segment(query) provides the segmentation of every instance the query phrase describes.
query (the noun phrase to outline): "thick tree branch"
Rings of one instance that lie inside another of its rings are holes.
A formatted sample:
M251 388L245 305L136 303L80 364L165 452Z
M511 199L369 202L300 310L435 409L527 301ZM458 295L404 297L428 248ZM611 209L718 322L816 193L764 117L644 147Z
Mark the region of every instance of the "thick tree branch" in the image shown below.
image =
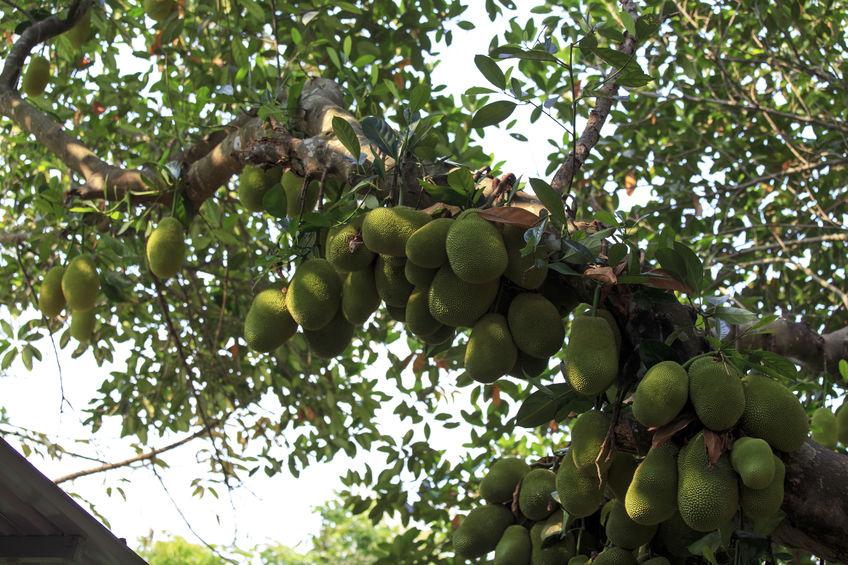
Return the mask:
M750 350L763 349L789 358L803 365L812 372L826 372L835 377L839 376L838 364L841 359L848 359L848 326L826 334L819 334L803 323L782 319L772 323L768 328L772 333L749 336L744 336L737 342L741 349ZM744 332L744 327L735 331Z

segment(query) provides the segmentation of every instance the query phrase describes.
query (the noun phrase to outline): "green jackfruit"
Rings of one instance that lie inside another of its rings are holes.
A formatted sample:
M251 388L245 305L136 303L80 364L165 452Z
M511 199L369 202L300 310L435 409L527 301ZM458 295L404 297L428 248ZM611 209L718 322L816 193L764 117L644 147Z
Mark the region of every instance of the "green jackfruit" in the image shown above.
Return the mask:
M493 505L485 505L474 509L467 515L453 534L453 547L456 554L462 557L471 559L481 557L494 550L506 529L515 522L511 512L503 506Z
M638 563L632 552L618 547L607 547L602 551L591 561L591 565L638 565Z
M405 323L405 307L398 307L392 306L387 304L385 309L391 319L397 322Z
M378 294L387 305L398 307L405 307L414 287L407 280L404 273L405 259L401 257L379 255L375 267L375 283Z
M238 188L239 200L246 209L252 212L257 212L263 210L263 200L267 192L276 186L279 181L282 170L281 167L273 167L266 169L250 165L246 165L243 169L239 177L239 184Z
M705 427L715 431L724 431L736 425L745 410L745 395L738 370L728 362L714 357L706 357L695 360L689 368L689 394L698 417Z
M690 556L688 546L703 537L703 533L691 529L683 520L678 511L675 511L674 515L668 520L661 523L655 541L659 541L666 550L673 556L684 558Z
M848 402L843 402L843 403L836 413L837 431L839 442L848 447L848 409L846 409Z
M438 269L430 269L419 266L407 259L404 268L405 279L415 286L424 289L428 289Z
M611 418L609 414L595 410L583 412L571 422L571 447L569 451L574 461L575 466L581 471L589 472L589 468L594 466L610 428Z
M448 231L455 220L448 218L437 218L419 228L408 238L405 248L405 252L408 259L417 266L428 269L438 269L448 261L445 245Z
M638 466L624 498L625 508L630 518L635 522L647 526L656 525L671 518L677 512L678 480L677 446L672 443L667 443L662 446L651 448L645 458Z
M22 83L22 87L25 93L29 96L40 96L45 90L50 78L50 64L48 60L41 56L36 55L31 57L23 76Z
M144 5L145 12L153 21L161 22L168 18L172 13L176 12L177 4L175 0L145 0Z
M432 334L425 336L417 336L423 342L430 345L439 345L450 341L452 342L456 334L454 328L447 326L442 326L441 328Z
M548 367L550 358L539 359L529 355L519 350L516 362L509 374L514 377L523 379L535 377L541 375Z
M362 219L358 218L346 224L329 229L325 245L325 258L338 270L344 272L359 271L370 267L375 255L366 247L362 241L359 229Z
M531 469L522 459L514 458L505 458L497 461L492 465L487 474L480 483L480 496L489 503L499 504L511 501L516 486Z
M544 250L538 246L533 254L522 256L521 251L525 245L524 235L525 229L506 224L503 229L503 238L508 256L508 265L503 275L508 279L520 287L530 290L539 288L545 281L548 270L547 261ZM537 262L541 262L543 266L536 266Z
M643 525L631 520L625 508L625 504L618 500L614 500L610 503L610 509L605 526L606 538L614 544L625 549L633 550L649 542L654 536L657 530L657 525Z
M671 565L670 561L666 557L662 556L657 556L644 561L639 565Z
M775 472L772 480L766 488L756 490L742 485L740 495L742 511L745 517L756 521L771 517L779 510L783 502L784 496L785 466L778 457L773 456Z
M615 451L607 473L606 486L610 492L611 497L621 500L625 500L627 491L631 483L638 464L634 457L626 453Z
M529 565L532 552L532 548L529 531L524 527L520 525L512 525L507 528L503 534L495 549L494 565Z
M748 375L742 379L745 392L745 404L741 422L743 431L748 435L766 440L775 449L786 452L792 452L798 450L807 438L809 427L807 416L799 400L788 388L769 378L758 375Z
M508 320L513 339L517 347L525 353L537 358L547 358L558 352L562 347L565 335L564 326L555 306L540 294L522 293L517 296L511 301L508 311Z
M586 565L589 561L589 557L585 555L576 555L569 560L567 565Z
M830 408L822 406L814 411L811 418L811 433L812 439L823 446L833 449L837 446L838 438L838 426L836 417Z
M174 217L167 217L162 219L150 235L146 245L146 254L150 270L158 279L167 279L176 275L181 269L186 253L186 247L184 237L184 231L182 223Z
M61 282L65 271L63 267L59 266L53 266L45 275L39 291L39 308L46 318L52 318L58 315L65 306L66 302L61 286Z
M687 402L689 393L689 378L685 369L679 364L673 361L663 361L651 367L642 378L635 391L632 408L635 419L644 426L650 428L662 426L672 421L679 413Z
M93 258L89 255L84 254L76 257L70 262L64 273L61 283L62 292L66 300L68 308L73 311L84 311L93 309L100 289L100 281Z
M500 314L493 313L482 316L473 326L465 351L465 369L469 376L480 383L492 383L509 372L516 362L518 353L511 336L506 318Z
M569 456L564 456L556 477L556 487L563 510L574 518L580 518L588 516L596 512L604 500L603 494L595 468L589 468L587 472L580 472L574 464L573 458Z
M362 228L362 233L366 246L374 252L383 255L402 257L406 255L405 249L408 240L414 232L429 222L430 216L424 212L403 206L396 206L392 208L376 208L370 211L365 217Z
M297 267L287 292L287 307L295 321L305 330L318 330L327 325L335 316L341 301L342 282L337 272L329 262L323 259L309 259Z
M380 298L377 292L373 269L365 269L348 273L343 277L341 307L345 317L352 325L363 325L378 308L380 304Z
M621 333L617 323L613 315L607 310L599 307L596 311L597 318L598 317L604 318L608 323L615 338L616 346L620 351L621 343ZM573 310L575 316L590 315L592 307L590 304L584 303L580 303Z
M280 346L293 336L297 330L297 324L288 311L286 300L286 291L277 289L267 289L256 295L244 320L244 336L250 349L261 352L270 352Z
M406 327L409 331L417 336L426 336L434 333L444 326L441 323L434 319L430 313L428 305L428 294L426 289L415 288L410 295L405 310L405 321Z
M452 223L448 232L445 244L448 260L452 270L460 279L468 283L479 284L490 282L498 279L504 272L508 263L508 257L502 236L496 227L491 223L474 215L469 215L461 220L457 220Z
M320 182L313 180L310 181L304 193L303 187L305 178L288 169L281 177L280 182L286 197L287 216L290 218L300 218L306 214L314 210L318 201L320 189Z
M715 465L709 466L703 432L699 432L681 451L678 458L678 509L682 518L690 528L702 532L713 531L729 521L735 515L739 502L739 485L735 474L726 455L722 455Z
M82 311L73 311L71 316L70 335L82 344L88 343L90 341L94 331L96 320L94 308Z
M64 34L75 48L79 48L86 43L91 36L91 9L89 9L80 17L72 28Z
M556 475L548 469L538 468L531 470L522 481L519 494L519 509L524 516L531 520L537 521L545 519L554 511L555 507L551 494L555 489Z
M327 324L317 330L308 330L304 329L303 333L306 340L312 353L322 358L329 359L337 356L343 353L352 340L354 332L354 326L347 321L339 308L333 319Z
M430 286L428 295L430 311L434 318L446 326L457 327L470 327L487 312L497 295L499 285L498 281L481 284L473 284L462 281L451 270L449 265L444 265L437 273Z
M532 550L531 565L561 565L573 556L575 543L573 536L569 535L564 539L551 543L552 536L545 536L547 530L561 531L562 526L549 523L555 520L562 521L562 512L556 512L548 521L535 523L530 532L530 537Z
M618 372L619 351L615 343L615 339L607 321L600 317L576 316L571 324L569 343L565 349L564 361L567 380L575 391L586 396L596 396L604 391L615 382Z
M761 489L766 487L772 482L775 470L773 453L768 443L763 439L748 437L741 437L734 442L730 457L731 465L738 474L746 487L753 489Z

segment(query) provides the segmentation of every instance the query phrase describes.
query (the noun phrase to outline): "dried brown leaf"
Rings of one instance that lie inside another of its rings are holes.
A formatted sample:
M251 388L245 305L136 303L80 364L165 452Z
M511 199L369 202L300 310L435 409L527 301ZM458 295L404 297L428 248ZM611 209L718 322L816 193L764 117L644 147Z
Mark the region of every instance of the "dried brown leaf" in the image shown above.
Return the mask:
M524 209L511 207L498 207L479 211L479 215L484 218L492 222L496 223L516 225L528 229L536 225L539 221L538 216Z
M588 278L600 281L606 285L616 285L618 282L618 277L612 268L607 266L602 267L591 267L586 269L582 274Z
M652 441L652 448L656 448L661 446L670 441L672 437L685 428L696 419L694 415L690 413L679 416L669 423L654 430Z
M624 182L626 194L630 197L633 193L637 185L637 180L634 172L631 168L626 174L625 177Z

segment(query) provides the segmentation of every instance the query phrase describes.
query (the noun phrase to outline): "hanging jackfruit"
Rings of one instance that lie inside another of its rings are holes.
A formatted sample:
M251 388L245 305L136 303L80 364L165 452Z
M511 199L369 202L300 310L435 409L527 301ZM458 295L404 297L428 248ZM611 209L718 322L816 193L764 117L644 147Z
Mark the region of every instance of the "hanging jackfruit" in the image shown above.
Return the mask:
M406 278L404 273L405 259L401 257L396 257L384 255L379 255L375 265L375 283L378 294L387 305L398 307L405 307L414 287Z
M428 294L426 289L415 288L410 295L405 310L405 323L408 330L417 336L426 336L431 335L443 327L441 323L434 319L430 313L428 303Z
M630 518L637 523L650 526L658 524L671 518L677 511L678 467L677 458L679 449L670 441L662 446L651 448L645 458L636 469L624 499L626 510Z
M341 307L345 317L352 325L363 325L378 308L380 304L380 298L377 292L373 269L369 268L348 273L343 277Z
M616 346L620 351L622 337L620 330L613 314L607 310L602 308L596 308L596 316L603 318L607 321L615 338ZM591 315L592 305L585 303L579 303L573 310L575 316L587 315L586 316Z
M739 475L746 487L753 489L761 489L766 487L771 483L775 473L774 456L769 444L763 439L748 437L741 437L734 442L731 452L730 460L733 468Z
M297 323L305 330L318 330L327 325L335 316L340 304L342 287L341 279L336 271L330 263L324 259L309 259L297 267L287 292L287 306L290 313Z
M755 521L768 518L777 513L783 503L784 495L785 465L778 457L773 456L774 467L775 471L771 482L764 489L752 489L742 484L740 494L742 511L744 516Z
M279 182L282 171L281 167L273 167L266 169L251 165L246 165L240 174L239 179L238 193L241 204L248 210L252 212L257 212L263 210L263 200L267 192L275 188Z
M417 266L428 269L438 269L448 261L447 253L445 245L448 231L455 220L448 218L437 218L419 228L408 238L405 248L406 257Z
M465 350L465 369L469 376L480 383L492 383L509 372L516 362L518 353L512 339L506 319L500 314L493 313L485 315L474 324Z
M497 295L499 285L498 281L481 284L473 284L462 281L452 271L449 265L444 265L437 273L432 282L428 291L429 309L434 318L446 326L457 327L470 327L487 312Z
M339 308L336 314L330 322L317 330L308 330L304 329L303 333L306 340L312 353L322 358L329 359L337 356L344 352L344 351L351 342L354 332L354 326L347 321Z
M86 43L91 36L91 17L92 9L88 9L78 20L71 29L64 34L75 48L79 48Z
M81 311L73 311L71 315L70 335L83 345L90 341L93 334L96 322L95 309Z
M292 170L288 170L281 176L280 183L284 191L287 210L286 215L290 218L301 218L314 210L318 202L320 190L320 183L315 180L310 180L304 191L304 185L305 179Z
M162 219L150 235L146 245L146 254L150 271L158 278L163 280L173 277L180 271L186 255L183 224L176 218L171 216Z
M833 412L827 406L822 406L814 411L811 418L811 436L814 441L833 450L837 445L838 439L838 426L837 419Z
M844 445L848 446L848 409L846 409L848 402L843 402L843 403L836 413L837 435L840 443Z
M526 243L523 237L525 230L516 226L505 225L503 229L503 238L508 256L508 265L503 275L508 279L520 287L530 290L539 288L545 281L548 270L547 262L544 250L540 246L531 254L524 256L521 252ZM536 266L540 262L543 266Z
M62 292L66 300L68 308L73 311L84 311L93 309L100 289L100 281L93 258L89 255L84 254L76 257L70 262L64 273L61 283Z
M277 289L266 289L256 295L249 309L244 321L244 336L250 349L261 352L270 352L280 346L293 336L297 329L297 324L289 313L286 301L286 291Z
M705 427L715 431L724 431L736 425L742 415L745 408L745 395L738 370L727 361L713 357L706 357L695 360L689 368L689 392L691 400L699 419Z
M704 532L713 531L729 521L735 515L739 502L739 485L735 474L726 455L722 455L715 465L709 466L703 432L698 432L680 452L678 459L678 509L683 520L693 530Z
M607 472L606 485L610 497L625 500L628 489L632 482L634 474L638 464L635 458L629 454L617 451L615 451ZM676 460L675 463L675 475L676 473ZM675 498L676 496L676 484L675 486ZM676 502L676 497L673 502Z
M365 246L361 238L360 228L362 221L361 216L348 223L330 228L328 232L325 244L325 258L338 270L344 272L359 271L370 267L375 255Z
M58 315L65 306L66 302L61 286L61 282L64 274L64 268L57 265L48 270L44 277L39 292L39 308L45 317L52 318Z
M519 350L515 364L509 373L512 377L524 379L535 377L541 375L548 367L550 359L548 358L541 359L533 357Z
M558 352L562 347L565 335L564 326L555 306L540 294L528 293L521 293L511 301L508 311L508 321L515 345L523 352L537 358L547 358Z
M537 468L530 471L522 480L519 495L519 509L524 516L531 520L537 521L545 519L554 511L555 507L551 494L555 489L556 475L548 469Z
M497 461L492 465L487 474L480 483L480 496L489 503L499 504L511 501L517 485L530 470L529 466L521 459L515 458L505 458Z
M591 565L638 565L638 563L632 552L618 547L607 547L602 551L591 561Z
M685 369L679 364L673 361L662 361L649 369L638 384L633 400L632 408L635 419L644 426L649 428L662 426L672 421L680 412L688 400L689 392L689 377Z
M571 456L565 456L562 461L556 477L556 487L563 510L576 519L588 516L597 511L604 499L603 494L595 468L590 468L585 472L578 471Z
M31 56L23 76L22 85L23 90L27 95L32 97L41 95L45 90L50 78L50 62L45 58L38 55Z
M600 317L576 316L571 324L569 343L565 351L564 360L567 380L575 391L586 396L596 396L604 391L615 382L618 372L618 361L619 353L614 336L606 320Z
M743 431L748 435L766 440L775 449L786 452L797 451L805 441L809 431L809 425L805 410L795 395L783 385L767 377L759 375L748 375L742 379L745 392L745 404L741 422Z
M573 458L575 466L581 471L588 472L590 467L594 468L600 452L610 428L611 418L609 414L595 410L591 410L582 413L574 419L571 425L571 447L569 451Z
M532 548L529 531L524 527L520 525L511 525L504 532L495 549L495 555L493 565L529 565L530 563Z
M485 505L473 509L462 521L453 534L453 547L456 554L462 557L470 559L481 557L494 550L506 529L515 521L511 512L503 506L493 505Z
M615 545L625 549L633 550L651 541L657 530L657 525L643 525L631 520L625 508L625 504L618 500L614 500L610 503L610 509L605 526L606 535L608 540Z
M428 289L438 269L430 269L421 267L412 262L411 260L407 259L404 268L405 279L415 286L424 289Z
M454 221L448 231L445 244L448 260L452 270L463 281L474 284L481 284L497 280L505 271L508 261L507 253L502 236L494 225L476 215L470 215L464 218Z
M405 257L406 253L406 245L412 234L431 220L429 215L421 211L404 206L396 206L392 208L376 208L370 211L365 217L362 228L362 233L366 246L373 252L388 256Z

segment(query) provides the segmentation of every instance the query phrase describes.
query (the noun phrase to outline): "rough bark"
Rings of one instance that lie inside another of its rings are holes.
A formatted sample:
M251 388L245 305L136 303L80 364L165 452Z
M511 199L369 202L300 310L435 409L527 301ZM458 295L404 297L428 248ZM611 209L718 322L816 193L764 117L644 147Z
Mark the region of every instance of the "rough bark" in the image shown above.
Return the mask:
M744 337L739 342L739 347L747 350L764 349L787 357L803 365L812 372L825 372L835 377L840 378L838 364L841 359L848 359L848 327L824 334L819 334L803 323L780 319L771 324L768 329L773 333Z

